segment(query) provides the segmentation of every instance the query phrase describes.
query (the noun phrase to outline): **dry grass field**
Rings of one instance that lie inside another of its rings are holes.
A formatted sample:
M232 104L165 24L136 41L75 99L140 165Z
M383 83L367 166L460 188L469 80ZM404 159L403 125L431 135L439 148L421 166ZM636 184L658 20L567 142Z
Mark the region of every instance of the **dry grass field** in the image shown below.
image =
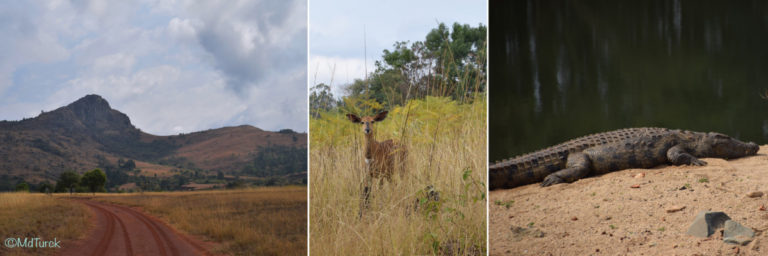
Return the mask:
M291 186L287 187L271 187L237 190L226 190L191 192L153 192L121 194L97 194L94 200L141 208L146 212L161 219L178 230L200 237L205 240L221 243L213 252L219 254L244 255L306 255L307 191L306 187ZM89 193L81 196L91 196Z
M486 247L486 101L480 96L471 103L460 104L447 98L429 97L422 100L411 100L407 106L390 109L388 118L373 125L377 140L395 139L405 144L408 152L405 175L401 178L395 175L392 182L374 183L369 209L359 218L363 179L367 174L363 155L365 139L360 126L347 120L343 113L328 113L310 121L310 197L310 251L312 255L486 255ZM439 202L427 201L424 189L431 184L440 195Z
M157 192L114 194L98 193L94 195L86 193L73 196L139 208L149 214L157 217L178 230L220 244L213 248L213 253L232 255L306 255L306 206L307 187L291 186L289 187L271 187L237 190L223 190L192 192ZM4 239L12 237L39 237L44 240L55 238L63 243L81 239L92 225L90 212L85 205L67 199L70 194L56 194L52 196L36 193L0 193L0 237ZM50 255L56 253L56 249L42 249L10 248L0 245L0 255Z
M0 193L0 237L4 240L8 238L39 238L43 240L51 240L55 238L63 243L81 238L89 227L90 214L87 208L83 205L60 199L56 197L38 193ZM56 253L56 248L37 249L33 248L8 248L4 245L0 245L0 255L50 255Z

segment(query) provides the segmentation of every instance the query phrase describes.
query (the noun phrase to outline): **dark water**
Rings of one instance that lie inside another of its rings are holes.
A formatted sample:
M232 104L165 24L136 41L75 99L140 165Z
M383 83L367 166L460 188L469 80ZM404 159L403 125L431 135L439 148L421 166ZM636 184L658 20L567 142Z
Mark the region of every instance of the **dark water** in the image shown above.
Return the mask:
M627 127L654 126L702 131L716 131L761 144L768 142L768 101L760 96L768 87L768 1L492 1L490 5L490 121L490 160L495 161L549 146L581 135Z

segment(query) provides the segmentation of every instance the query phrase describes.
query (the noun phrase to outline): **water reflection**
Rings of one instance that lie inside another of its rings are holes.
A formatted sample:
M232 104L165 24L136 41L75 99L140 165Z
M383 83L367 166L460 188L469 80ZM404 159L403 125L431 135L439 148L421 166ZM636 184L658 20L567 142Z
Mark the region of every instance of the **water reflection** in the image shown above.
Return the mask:
M494 161L538 149L586 134L627 127L656 126L704 131L717 131L762 144L768 141L768 120L764 110L768 109L768 100L760 98L760 92L768 88L768 4L764 1L564 1L490 1L490 160Z

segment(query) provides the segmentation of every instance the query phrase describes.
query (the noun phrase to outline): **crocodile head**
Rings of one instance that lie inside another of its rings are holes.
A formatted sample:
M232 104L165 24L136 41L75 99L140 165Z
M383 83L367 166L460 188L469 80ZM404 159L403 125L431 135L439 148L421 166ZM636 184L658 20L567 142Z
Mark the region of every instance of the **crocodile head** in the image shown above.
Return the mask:
M752 142L746 142L746 143L723 134L712 132L708 132L698 144L696 148L697 148L699 152L705 153L706 157L712 157L728 159L738 158L751 155L755 155L759 149L758 145Z

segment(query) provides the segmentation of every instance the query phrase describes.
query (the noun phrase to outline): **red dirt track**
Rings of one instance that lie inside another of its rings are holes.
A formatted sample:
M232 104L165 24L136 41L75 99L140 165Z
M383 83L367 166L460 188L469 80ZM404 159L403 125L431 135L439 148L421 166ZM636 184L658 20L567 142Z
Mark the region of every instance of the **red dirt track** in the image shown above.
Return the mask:
M89 206L94 213L95 228L91 229L89 234L83 240L61 245L64 247L60 255L142 255L210 255L201 243L179 233L159 220L133 209L123 206L87 200L73 200Z

